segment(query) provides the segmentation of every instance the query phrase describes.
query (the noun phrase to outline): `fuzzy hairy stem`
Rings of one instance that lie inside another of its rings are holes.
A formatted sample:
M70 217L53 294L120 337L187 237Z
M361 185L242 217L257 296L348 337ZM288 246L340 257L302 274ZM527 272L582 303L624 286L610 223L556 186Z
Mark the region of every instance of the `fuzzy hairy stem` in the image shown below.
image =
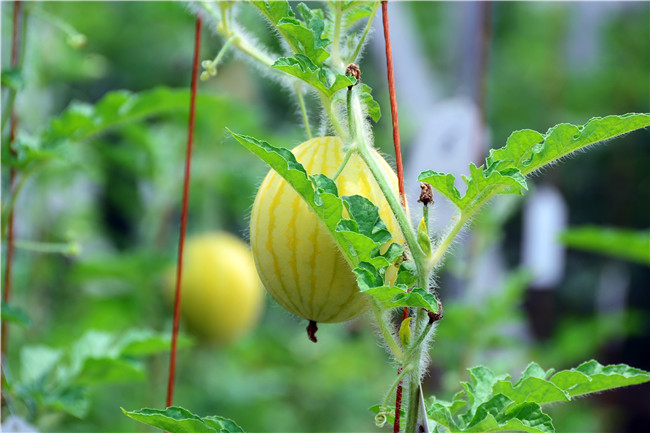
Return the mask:
M404 356L401 348L400 348L393 335L388 328L387 324L382 315L381 309L373 298L371 301L372 309L381 332L383 337L397 362L401 362L404 358Z
M304 125L306 134L308 139L311 139L312 137L306 106L300 87L296 82L293 86L299 104Z
M355 61L359 55L362 48L364 44L373 22L381 2L377 2L373 7L372 12L367 22L363 32L357 45L354 51L350 57L345 63L351 63Z
M407 393L407 403L405 432L415 432L419 415L419 395L420 379L422 375L422 356L427 347L423 342L431 328L428 324L429 322L428 314L424 309L420 308L416 314L415 333L419 346L414 346L409 363L413 368L408 378ZM428 284L428 277L424 274L419 274L419 284ZM426 288L426 285L421 286Z
M400 227L417 268L419 287L428 288L429 272L426 265L428 260L418 243L407 216L399 200L366 142L363 134L362 127L364 118L358 98L353 90L349 88L347 101L350 129L353 134L352 141L353 148L357 151L367 165L382 191ZM423 343L428 332L431 328L427 326L429 319L426 311L421 308L417 311L414 336L419 343L413 350L412 361L408 363L412 368L408 375L408 398L406 432L415 431L419 412L419 391L421 372L421 361L425 347Z
M410 372L411 369L407 364L398 375L393 383L387 392L386 396L383 402L382 406L387 407L388 405L389 400L392 394L396 389L397 388L399 383L403 380L404 376Z
M332 47L332 66L341 69L345 66L339 55L340 47L342 13L341 2L336 2L334 10L334 29Z
M349 161L353 153L352 149L347 150L347 151L341 164L332 178L334 182L342 172Z
M354 128L350 129L356 131L356 136L352 140L354 147L369 168L373 176L383 193L399 225L418 270L418 274L425 272L425 255L418 243L414 232L409 220L399 199L393 190L387 178L365 140L362 129L364 117L358 97L354 90L348 90L348 107L349 117L354 123Z
M337 135L346 143L349 139L349 134L347 134L345 130L336 116L332 107L332 102L330 98L319 92L321 99L322 104L327 115L333 128Z

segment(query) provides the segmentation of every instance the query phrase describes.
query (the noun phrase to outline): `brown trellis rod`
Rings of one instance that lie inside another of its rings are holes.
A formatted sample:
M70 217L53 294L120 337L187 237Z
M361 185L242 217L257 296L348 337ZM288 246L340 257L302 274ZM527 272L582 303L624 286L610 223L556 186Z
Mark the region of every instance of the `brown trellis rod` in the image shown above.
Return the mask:
M393 132L393 137L399 190L402 206L406 207L406 202L403 175L403 169L401 153L398 118L398 112L395 88L392 55L392 51L389 28L387 1L382 1L382 19L384 32L388 83L391 109ZM402 382L400 381L397 387L396 392L395 418L394 425L394 433L398 433L400 429L400 414L402 395ZM408 317L409 311L408 307L405 307L402 316L402 321ZM398 374L402 371L399 369Z
M3 282L2 299L5 305L9 303L11 292L14 245L14 212L15 206L11 206L9 210L7 229L6 254L5 261L5 273ZM12 68L17 68L19 64L19 36L23 29L18 27L25 25L22 18L22 6L20 1L15 1L13 7L13 21L10 64ZM18 121L14 108L10 114L9 136L8 145L10 154L15 156L15 151L13 147ZM8 333L7 324L4 320L1 325L1 346L0 351L3 363L8 347ZM10 167L9 185L9 196L15 193L14 189L16 177L16 170L14 166Z
M189 192L189 185L191 165L191 156L193 140L196 98L198 79L198 71L201 33L201 18L197 16L196 21L194 52L191 85L191 94L188 127L187 150L186 149L181 219L176 273L175 294L173 317L173 323L171 345L168 382L166 405L168 407L172 405L173 401L177 346L181 298L181 282L183 262L183 254L187 222L187 208Z

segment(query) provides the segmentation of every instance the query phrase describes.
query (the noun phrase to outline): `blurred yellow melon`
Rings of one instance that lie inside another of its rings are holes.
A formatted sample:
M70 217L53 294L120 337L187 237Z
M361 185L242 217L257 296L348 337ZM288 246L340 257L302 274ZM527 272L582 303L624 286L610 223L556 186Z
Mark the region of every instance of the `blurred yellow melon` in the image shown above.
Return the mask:
M257 274L252 256L246 243L231 234L221 232L205 234L189 238L185 244L182 283L181 311L183 320L191 332L203 338L222 344L230 343L250 332L258 322L262 311L265 295ZM166 287L166 295L173 305L174 295L175 269L170 273Z

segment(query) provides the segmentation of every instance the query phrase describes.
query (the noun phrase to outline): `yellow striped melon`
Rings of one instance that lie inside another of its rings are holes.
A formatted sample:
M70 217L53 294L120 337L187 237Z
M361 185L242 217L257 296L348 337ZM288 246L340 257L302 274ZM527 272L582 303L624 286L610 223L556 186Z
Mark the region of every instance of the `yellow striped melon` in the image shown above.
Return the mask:
M359 291L356 278L328 230L292 187L272 169L262 182L254 202L251 219L250 241L255 262L260 277L269 294L281 305L294 314L311 321L330 323L346 321L366 311L368 307L366 296ZM368 168L358 155L353 155L336 181L340 196L353 195L363 195L379 207L381 217L392 234L394 242L403 243L403 236L386 200ZM332 178L344 159L343 142L337 137L321 137L308 140L292 150L296 158L305 168L308 174L322 173ZM387 177L397 192L397 178L387 162L376 154Z

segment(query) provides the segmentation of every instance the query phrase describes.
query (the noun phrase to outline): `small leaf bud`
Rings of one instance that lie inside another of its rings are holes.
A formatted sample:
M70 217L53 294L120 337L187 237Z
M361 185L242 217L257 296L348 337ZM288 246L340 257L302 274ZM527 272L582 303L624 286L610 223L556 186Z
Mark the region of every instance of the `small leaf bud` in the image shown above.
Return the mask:
M420 221L418 226L417 233L417 241L422 250L427 256L431 254L431 243L429 235L424 217Z
M409 317L404 320L401 323L399 332L399 336L402 343L402 347L406 348L409 346L411 339L411 334L410 323L413 318Z

